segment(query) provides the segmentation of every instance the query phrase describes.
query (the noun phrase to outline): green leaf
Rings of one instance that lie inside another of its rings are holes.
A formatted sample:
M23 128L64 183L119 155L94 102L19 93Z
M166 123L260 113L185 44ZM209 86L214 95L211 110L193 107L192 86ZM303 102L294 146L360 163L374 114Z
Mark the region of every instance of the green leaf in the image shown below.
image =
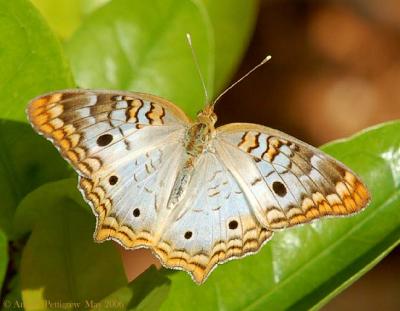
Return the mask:
M204 7L191 1L169 0L154 0L151 6L139 0L120 0L113 1L96 11L86 19L67 45L67 50L71 60L72 68L79 86L87 88L105 88L137 91L150 93L164 97L177 103L184 107L186 111L193 115L203 106L204 98L201 86L186 38L185 33L191 33L195 49L210 92L213 83L214 61L214 44L210 25Z
M0 290L1 290L7 269L8 263L8 241L6 236L0 229Z
M103 297L127 283L120 258L112 243L97 244L93 242L92 236L95 225L95 218L76 189L76 179L68 179L47 184L30 193L19 205L16 215L16 223L15 227L19 236L33 229L23 253L20 272L23 302L26 310L35 310L39 308L51 309L55 307L45 303L46 301L67 303L72 301L82 307L87 303L100 301Z
M66 177L71 174L66 163L60 156L55 148L48 142L34 132L30 125L19 122L2 120L0 123L0 144L4 147L0 149L0 187L2 190L2 195L0 207L0 227L6 232L10 239L14 239L11 233L11 226L14 213L16 208L25 195L40 185L46 182Z
M111 0L56 0L58 1L50 0L32 0L32 2L39 10L46 19L53 30L62 40L70 37L72 33L76 30L82 21L82 19L94 10L110 1Z
M186 32L191 34L194 47L203 74L205 78L210 97L214 95L214 85L218 90L225 84L242 55L254 24L257 6L256 0L215 1L201 1L161 0L153 1L151 6L139 0L120 0L111 2L89 16L72 38L67 46L75 76L79 85L86 88L107 88L146 92L164 97L181 106L192 117L204 106L204 96L199 77L185 36ZM215 68L217 72L214 77Z
M162 303L167 297L169 290L170 280L161 273L153 266L148 269L133 282L119 289L103 299L95 305L91 306L93 310L106 309L112 308L116 310L143 310L141 311L150 310L148 311L158 310Z
M166 298L169 292L169 286L166 284L164 284L150 292L140 303L136 308L129 310L146 311L159 310L160 307Z
M0 227L9 235L12 216L17 205L24 195L42 183L60 177L67 176L66 165L58 157L54 157L56 151L49 148L48 144L37 136L26 123L25 108L29 100L35 96L48 91L72 86L72 79L65 60L62 55L61 48L57 41L33 6L26 0L0 0L1 13L0 18L0 143L0 187L2 191L2 203L0 207Z
M202 0L208 12L214 32L215 40L215 90L218 91L224 86L233 73L242 57L254 28L258 9L258 0L206 0Z
M0 0L1 13L0 18L0 63L2 69L0 75L0 117L6 119L26 122L25 109L27 102L32 98L44 92L71 86L73 83L71 75L61 50L61 46L42 19L34 7L27 0Z
M348 139L325 146L323 150L345 163L361 175L367 184L372 194L372 203L362 212L352 217L323 219L316 222L276 233L272 240L257 254L227 263L217 268L205 283L199 287L193 283L186 273L178 272L168 273L172 282L169 296L160 310L204 310L205 308L218 310L303 310L320 307L339 292L348 286L371 268L400 242L400 122L393 122L372 128Z
M258 4L259 0L221 0L217 1L205 0L196 0L203 4L208 13L213 31L213 35L215 39L215 89L220 90L232 74L246 48L251 33L254 27L256 19ZM85 18L96 9L108 3L111 0L31 0L46 18L52 28L61 38L68 39L78 28L84 18ZM184 28L181 32L188 32ZM193 85L199 87L198 83Z

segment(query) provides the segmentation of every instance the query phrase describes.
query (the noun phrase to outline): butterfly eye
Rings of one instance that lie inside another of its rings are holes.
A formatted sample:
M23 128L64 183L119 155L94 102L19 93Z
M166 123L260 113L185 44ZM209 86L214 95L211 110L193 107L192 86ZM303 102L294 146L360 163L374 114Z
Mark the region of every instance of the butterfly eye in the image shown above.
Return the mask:
M230 221L228 225L229 227L229 229L233 230L237 228L238 226L238 222L235 220L231 220L233 221Z
M185 239L190 239L192 236L192 232L191 231L187 231L184 235Z
M133 211L133 216L135 217L139 217L140 215L140 210L137 208L136 207Z
M111 185L115 185L118 181L118 177L114 175L112 176L110 176L109 180L109 184Z
M99 136L97 140L97 145L100 146L105 146L109 144L113 139L113 136L110 134L106 134Z
M287 191L285 185L279 181L274 181L272 185L273 191L278 195L282 197L286 195Z

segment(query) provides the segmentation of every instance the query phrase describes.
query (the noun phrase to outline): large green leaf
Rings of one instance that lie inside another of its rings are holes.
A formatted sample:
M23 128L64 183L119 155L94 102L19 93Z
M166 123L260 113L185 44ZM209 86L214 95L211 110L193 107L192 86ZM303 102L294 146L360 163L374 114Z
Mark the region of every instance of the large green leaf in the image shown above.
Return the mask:
M204 4L210 18L214 39L215 37L215 86L216 90L220 90L224 85L232 74L244 51L255 23L258 4L259 0L196 0ZM63 39L68 39L74 32L86 17L96 9L111 1L109 0L31 0L46 18L54 31ZM187 29L182 29L181 33L187 32ZM199 87L198 82L194 86Z
M192 56L185 37L185 33L191 33L194 47L211 97L215 85L219 90L226 81L243 52L255 19L256 1L237 0L233 1L197 1L163 0L152 1L152 6L142 1L116 0L102 7L87 18L66 46L71 59L72 68L79 86L90 88L108 88L147 92L164 97L181 106L192 117L204 106L204 96ZM214 76L215 69L219 72Z
M320 220L310 224L276 233L274 237L258 254L232 261L217 268L205 283L200 287L193 283L186 273L180 272L167 273L172 282L169 296L163 305L161 310L204 310L207 306L208 310L281 310L285 309L302 310L321 306L338 293L365 273L399 243L400 235L400 122L393 122L370 129L354 137L326 146L322 149L347 164L362 176L372 193L372 202L366 210L352 217Z
M232 75L240 60L246 48L255 24L259 0L201 0L205 5L209 15L214 32L215 40L215 88L218 92L226 83L228 78Z
M0 0L1 13L0 18L0 143L0 187L2 195L0 209L0 228L4 228L5 234L9 234L12 216L15 208L24 195L42 183L67 174L64 163L57 157L53 156L56 152L48 147L47 143L36 135L26 123L25 108L29 99L47 91L68 87L72 85L72 79L61 51L61 47L39 15L29 2L25 0Z
M71 60L71 65L77 82L80 87L120 89L152 93L169 99L183 106L185 110L193 115L201 108L204 102L203 93L200 83L185 36L187 32L191 33L202 70L208 83L208 88L211 89L214 69L214 46L211 27L204 9L191 1L169 0L154 0L151 6L141 0L116 0L102 7L86 19L67 45L67 50Z
M72 85L72 78L66 62L63 57L60 45L34 7L27 0L0 0L1 13L0 18L0 61L1 65L0 82L0 117L6 119L26 122L25 109L28 100L44 92L62 88Z
M17 210L15 228L18 237L31 230L32 232L23 253L20 273L23 303L26 310L36 310L40 307L51 309L52 307L46 301L67 303L74 302L84 306L88 303L97 302L116 289L126 284L126 280L120 257L112 243L96 244L92 238L96 220L76 188L76 179L67 179L44 185L31 193L22 201Z
M48 142L34 132L30 125L20 122L2 120L0 123L0 143L3 147L0 150L0 187L1 191L0 216L0 228L3 228L9 238L13 238L11 234L11 224L15 209L25 195L40 185L46 182L66 177L71 174L66 163L58 154L55 148Z

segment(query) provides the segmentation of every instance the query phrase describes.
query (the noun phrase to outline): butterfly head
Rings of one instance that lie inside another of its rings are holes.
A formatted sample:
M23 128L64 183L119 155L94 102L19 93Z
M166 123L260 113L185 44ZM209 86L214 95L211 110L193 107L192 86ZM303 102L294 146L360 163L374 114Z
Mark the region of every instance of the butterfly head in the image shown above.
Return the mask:
M214 126L217 120L217 116L214 111L214 105L212 104L207 104L204 109L200 111L197 115L196 123L199 123L204 124L212 131L214 130Z

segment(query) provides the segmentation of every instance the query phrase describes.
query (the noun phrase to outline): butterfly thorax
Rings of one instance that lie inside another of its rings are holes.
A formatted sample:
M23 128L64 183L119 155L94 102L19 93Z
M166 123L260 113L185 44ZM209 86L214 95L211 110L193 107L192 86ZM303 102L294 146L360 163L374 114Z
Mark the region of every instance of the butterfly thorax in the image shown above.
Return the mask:
M202 123L195 123L187 129L185 136L184 143L185 149L187 154L197 158L201 154L207 149L208 145L214 134L214 133L206 124Z
M214 138L215 134L215 130L214 125L217 119L215 114L211 105L207 105L197 116L197 120L188 128L186 133L184 143L187 154L197 157L201 154L208 149L210 141Z

